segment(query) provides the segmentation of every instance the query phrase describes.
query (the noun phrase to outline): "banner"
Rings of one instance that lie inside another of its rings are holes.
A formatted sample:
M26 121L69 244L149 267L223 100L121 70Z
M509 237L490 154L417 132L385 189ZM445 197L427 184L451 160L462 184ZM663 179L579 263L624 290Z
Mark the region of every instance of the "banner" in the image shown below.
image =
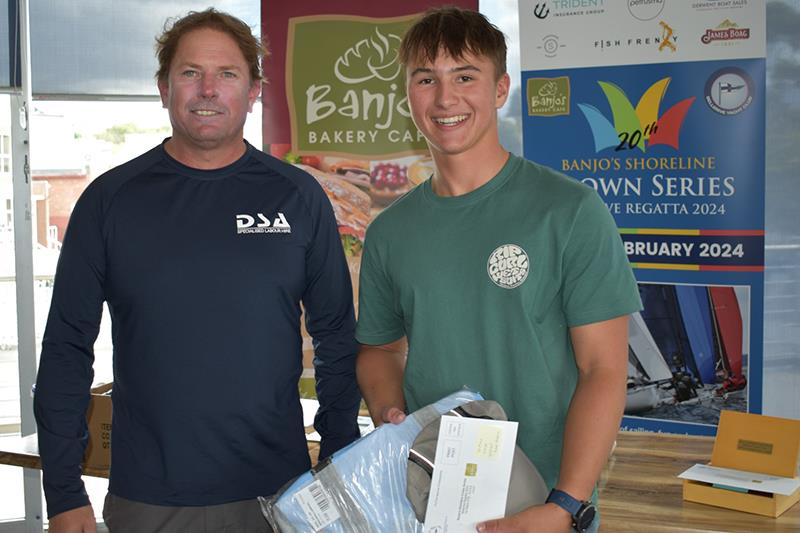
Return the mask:
M264 61L265 82L262 87L264 148L273 155L301 166L319 181L332 203L350 268L356 302L358 297L358 277L362 245L367 225L378 212L432 174L433 168L425 140L413 124L405 92L405 73L397 59L398 47L405 32L422 12L443 2L417 0L394 2L304 0L300 2L262 0L262 33L269 41L270 55ZM313 396L312 341L304 329L304 372L300 387L304 395ZM477 0L461 0L447 4L477 10Z
M614 216L640 288L644 309L630 320L628 397L624 428L714 435L721 409L762 412L766 12L763 1L587 0L548 2L519 1L520 14L524 152L526 157L561 171L596 189Z

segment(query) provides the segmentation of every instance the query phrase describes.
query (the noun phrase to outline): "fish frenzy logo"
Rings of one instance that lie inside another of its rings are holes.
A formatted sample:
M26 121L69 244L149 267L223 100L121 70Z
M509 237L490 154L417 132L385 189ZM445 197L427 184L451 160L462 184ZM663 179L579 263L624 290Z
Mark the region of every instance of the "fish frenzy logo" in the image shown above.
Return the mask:
M490 280L499 287L507 289L512 289L521 285L527 277L530 269L530 262L527 253L520 246L513 244L505 244L495 249L490 255L487 264L487 270Z
M258 213L254 216L247 214L236 214L236 220L237 234L281 233L291 233L291 227L285 216L282 212L278 212L276 217L271 220L262 213Z
M671 79L670 77L659 80L649 87L640 98L635 108L623 90L618 86L610 82L598 81L611 109L613 122L606 118L600 110L590 104L582 103L577 104L590 126L595 146L596 153L612 147L617 151L636 149L646 152L646 146L667 145L679 150L679 135L686 115L696 97L687 98L673 105L661 115L659 109Z

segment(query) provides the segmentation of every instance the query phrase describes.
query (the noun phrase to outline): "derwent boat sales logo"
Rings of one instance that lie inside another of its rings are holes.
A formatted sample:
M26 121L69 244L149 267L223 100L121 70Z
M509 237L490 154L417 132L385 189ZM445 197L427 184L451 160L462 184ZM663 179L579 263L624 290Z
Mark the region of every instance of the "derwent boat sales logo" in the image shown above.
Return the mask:
M747 0L691 0L691 7L697 11L728 10L747 7L749 1Z
M370 159L387 158L426 152L426 143L412 122L406 94L403 71L397 56L400 40L416 17L374 18L345 15L322 15L290 18L287 45L286 82L292 134L292 150L298 153L357 156Z
M549 116L570 115L570 86L568 77L564 76L555 78L531 78L527 80L528 116Z

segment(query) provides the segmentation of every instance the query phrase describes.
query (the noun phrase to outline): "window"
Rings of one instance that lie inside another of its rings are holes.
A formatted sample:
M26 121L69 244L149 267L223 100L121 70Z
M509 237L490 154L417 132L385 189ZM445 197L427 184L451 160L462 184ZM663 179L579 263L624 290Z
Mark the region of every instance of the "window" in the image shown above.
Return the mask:
M0 174L10 174L11 170L11 156L10 135L0 135Z

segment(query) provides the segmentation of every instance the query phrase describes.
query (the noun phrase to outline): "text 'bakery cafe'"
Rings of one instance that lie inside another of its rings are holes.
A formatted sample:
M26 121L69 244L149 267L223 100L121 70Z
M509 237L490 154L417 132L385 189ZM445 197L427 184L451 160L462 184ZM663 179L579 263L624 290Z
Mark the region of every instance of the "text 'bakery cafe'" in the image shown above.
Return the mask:
M312 131L307 131L307 139L309 144L339 144L343 143L354 144L382 142L387 141L391 143L410 143L424 141L423 135L418 130L379 130L354 130Z

